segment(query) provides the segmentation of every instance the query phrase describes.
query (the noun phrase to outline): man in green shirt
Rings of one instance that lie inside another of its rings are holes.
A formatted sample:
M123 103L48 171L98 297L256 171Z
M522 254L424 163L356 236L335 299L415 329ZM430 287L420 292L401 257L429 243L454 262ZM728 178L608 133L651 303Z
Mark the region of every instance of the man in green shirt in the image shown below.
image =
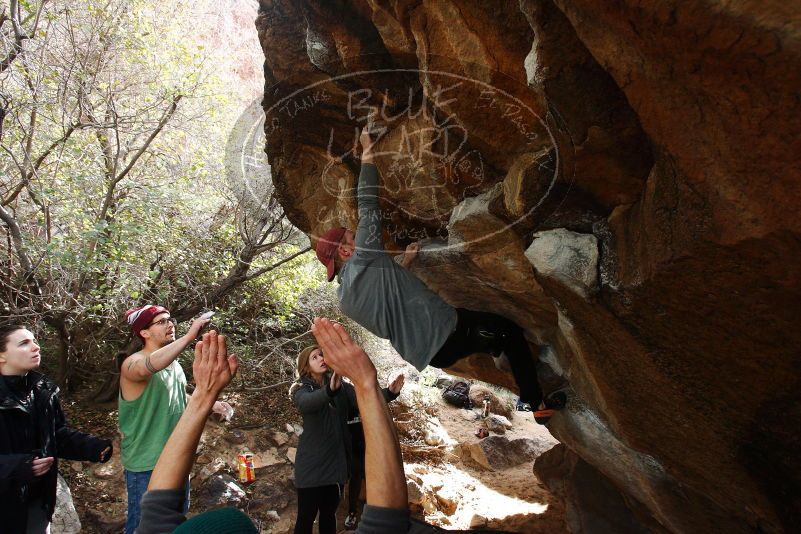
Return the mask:
M147 488L151 473L166 442L187 406L186 378L180 364L176 361L181 352L195 340L203 326L209 322L208 317L194 320L187 333L179 339L175 339L175 322L166 308L152 304L127 311L125 317L135 335L143 341L144 347L124 360L121 366L119 404L119 423L122 436L122 460L128 493L128 514L124 534L133 534L140 520L140 500ZM217 401L214 406L214 412L225 414L233 411L226 403ZM188 495L184 505L188 508Z

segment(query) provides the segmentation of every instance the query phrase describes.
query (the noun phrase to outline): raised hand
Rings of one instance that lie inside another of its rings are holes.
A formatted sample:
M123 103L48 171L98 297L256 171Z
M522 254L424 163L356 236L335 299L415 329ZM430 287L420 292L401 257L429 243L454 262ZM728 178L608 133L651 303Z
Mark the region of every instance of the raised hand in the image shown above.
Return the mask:
M401 263L403 267L408 268L417 256L420 248L419 242L415 242L408 245L405 250Z
M361 157L362 163L371 163L373 160L373 155L372 150L374 142L369 132L367 127L362 129L359 139L360 144L362 148L362 153Z
M394 378L388 386L388 389L394 394L399 394L405 382L405 376L402 372Z
M234 355L228 355L226 340L224 336L217 335L217 331L213 330L203 335L202 340L195 346L195 360L193 364L193 372L196 389L195 393L208 393L216 399L219 394L232 380L238 368L238 363Z
M187 333L188 337L193 340L197 337L204 326L210 322L211 317L201 316L195 319L194 319Z
M367 355L361 347L353 341L341 325L333 323L326 319L316 317L313 322L312 332L325 356L325 361L337 374L348 377L356 387L371 387L377 383L376 369Z

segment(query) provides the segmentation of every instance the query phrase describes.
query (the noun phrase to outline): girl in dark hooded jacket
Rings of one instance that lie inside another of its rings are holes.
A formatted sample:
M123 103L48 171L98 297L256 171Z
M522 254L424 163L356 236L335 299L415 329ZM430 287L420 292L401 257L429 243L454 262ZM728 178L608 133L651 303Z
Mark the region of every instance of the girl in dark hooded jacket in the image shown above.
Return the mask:
M0 517L2 521L2 532L12 534L47 533L55 506L57 479L57 458L106 462L112 455L111 441L84 434L68 427L58 397L58 387L37 371L41 361L40 349L32 333L22 325L0 325Z
M298 510L294 533L299 534L311 534L314 520L319 514L319 533L324 534L336 532L336 510L346 481L355 473L357 479L350 489L355 494L350 503L346 529L355 528L356 501L363 476L364 448L358 445L364 441L354 387L328 368L323 354L317 344L304 348L298 356L296 364L296 380L289 389L290 397L302 415L303 431L299 439L295 461L295 483L298 495ZM403 381L402 373L383 392L385 399L391 401L398 397Z
M298 509L294 532L298 534L311 534L314 520L319 515L319 533L326 534L336 532L336 511L343 486L348 479L349 467L349 444L345 434L348 410L351 396L340 394L343 388L353 388L350 384L344 383L336 373L330 373L318 346L313 345L302 350L297 359L296 375L299 379L290 387L290 396L303 417L303 431L299 439L295 462L295 481L298 497Z

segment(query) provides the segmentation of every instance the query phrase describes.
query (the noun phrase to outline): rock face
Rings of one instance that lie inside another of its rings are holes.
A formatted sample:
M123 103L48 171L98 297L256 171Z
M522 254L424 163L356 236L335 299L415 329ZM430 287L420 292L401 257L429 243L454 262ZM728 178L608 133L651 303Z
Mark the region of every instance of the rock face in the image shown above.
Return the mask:
M423 238L423 250L411 269L452 305L501 313L523 326L540 357L540 379L546 389L568 386L570 404L548 425L556 437L619 491L627 504L670 532L775 532L801 529L801 329L797 328L801 302L801 126L798 88L801 84L801 16L797 3L734 1L594 2L587 0L520 0L516 2L471 2L464 0L362 0L326 2L262 0L257 25L265 54L265 145L276 193L290 220L313 239L334 224L356 227L354 135L370 120L378 134L376 161L382 177L382 232L389 251ZM485 355L458 362L450 371L511 387L511 376Z
M534 470L540 480L546 484L550 490L562 497L566 505L566 518L570 532L582 532L590 534L605 534L611 532L622 534L643 534L654 531L659 532L658 526L644 524L641 518L631 511L629 505L616 487L601 473L564 446L560 444L538 457L535 463Z

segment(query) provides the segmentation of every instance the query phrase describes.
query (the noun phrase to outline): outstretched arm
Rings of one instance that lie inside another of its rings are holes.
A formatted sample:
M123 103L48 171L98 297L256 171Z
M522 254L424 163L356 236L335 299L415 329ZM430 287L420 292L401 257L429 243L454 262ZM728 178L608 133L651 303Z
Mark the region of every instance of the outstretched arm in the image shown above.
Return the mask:
M128 357L123 363L121 371L123 377L134 382L140 382L146 380L155 373L164 369L174 362L182 351L196 339L200 331L210 320L209 318L199 318L194 320L187 333L169 344L149 354L137 353Z
M332 323L326 319L316 318L311 329L326 358L326 363L338 373L347 377L352 381L355 389L365 437L366 451L365 460L367 503L372 506L406 510L408 506L407 490L399 443L389 411L378 383L376 370L366 353L353 341L341 325Z
M360 141L362 148L362 163L358 183L358 190L357 194L359 222L356 230L355 241L357 252L384 252L379 200L378 171L373 163L372 146L373 142L366 128L361 132Z
M203 339L195 346L195 360L193 364L193 373L196 387L183 414L167 442L152 473L147 491L178 489L183 488L194 461L195 453L207 418L222 389L230 383L238 367L236 356L228 355L225 337L217 335L214 330L203 335Z

